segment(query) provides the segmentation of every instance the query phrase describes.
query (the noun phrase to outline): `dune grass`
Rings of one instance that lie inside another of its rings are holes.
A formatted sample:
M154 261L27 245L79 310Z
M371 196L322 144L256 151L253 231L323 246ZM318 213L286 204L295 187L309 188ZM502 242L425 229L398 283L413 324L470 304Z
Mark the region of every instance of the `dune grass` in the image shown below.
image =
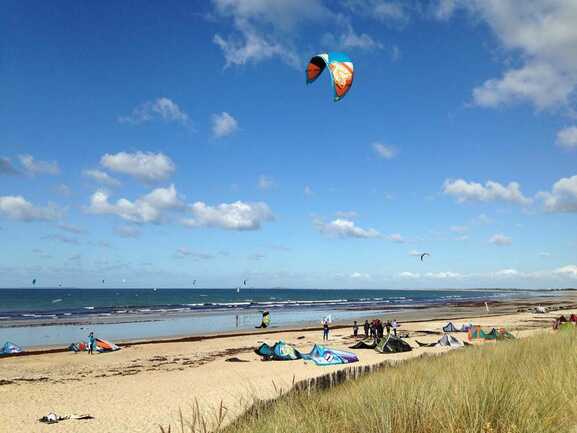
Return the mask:
M461 433L571 433L577 431L577 332L571 331L554 334L546 334L517 341L489 343L482 346L457 350L443 356L418 358L371 374L324 391L292 392L270 404L255 407L221 431L228 433Z

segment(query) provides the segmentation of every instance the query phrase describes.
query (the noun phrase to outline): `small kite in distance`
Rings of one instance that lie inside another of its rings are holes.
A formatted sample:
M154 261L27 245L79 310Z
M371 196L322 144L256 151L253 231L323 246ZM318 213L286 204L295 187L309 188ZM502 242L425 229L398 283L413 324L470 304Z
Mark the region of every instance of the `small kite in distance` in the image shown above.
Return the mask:
M425 256L430 256L430 254L428 253L423 253L420 255L420 259L422 262Z

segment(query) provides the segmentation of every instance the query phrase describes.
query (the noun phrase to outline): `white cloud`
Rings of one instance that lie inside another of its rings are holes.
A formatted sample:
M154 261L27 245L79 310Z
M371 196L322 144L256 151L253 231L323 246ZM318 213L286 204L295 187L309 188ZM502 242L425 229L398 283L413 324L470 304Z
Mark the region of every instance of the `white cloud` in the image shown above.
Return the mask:
M561 267L555 270L554 273L561 276L568 277L573 279L577 279L577 265L566 265L568 266Z
M139 229L137 227L130 225L121 225L123 226L116 227L115 230L116 234L121 237L126 238L135 238L139 237L141 233Z
M401 278L406 279L416 279L420 278L420 274L419 273L415 273L406 271L405 272L401 272L397 275Z
M388 146L378 142L376 142L371 145L373 149L377 154L380 157L384 159L393 159L397 154L397 153L396 149L390 146Z
M82 172L83 176L89 178L102 185L113 187L118 187L121 183L116 179L105 172L97 169L87 169Z
M358 212L352 210L350 211L338 211L334 214L339 218L350 219L354 219L358 218L359 215Z
M0 175L14 175L18 174L18 172L11 162L9 158L4 157L0 157Z
M303 59L298 48L299 38L305 33L302 28L314 24L316 29L320 27L331 28L333 45L340 44L341 48L360 48L377 47L378 43L365 34L357 34L351 26L350 19L342 13L333 11L325 6L323 0L277 0L273 2L266 0L212 0L216 18L232 20L234 32L226 36L214 35L213 42L222 49L225 59L225 67L254 63L275 58L297 69L302 68Z
M164 210L178 209L185 207L177 193L173 184L167 188L157 188L146 195L139 198L133 202L123 198L119 199L115 204L109 202L109 194L103 191L97 191L92 195L87 212L95 214L107 214L116 215L125 220L136 223L161 223Z
M58 219L62 214L62 210L52 205L44 207L39 207L35 206L21 196L0 196L0 216L11 219L24 222L41 221L49 221Z
M543 201L546 212L572 213L577 212L577 175L567 178L562 178L553 185L551 192L540 192L537 196Z
M557 138L556 143L560 146L567 149L577 149L577 126L572 126L559 130L557 133Z
M388 236L387 239L393 242L400 243L405 243L406 241L400 234L396 233Z
M209 227L240 231L255 230L260 229L263 223L274 220L272 212L266 203L261 202L253 203L245 203L241 201L237 201L232 203L223 203L216 206L210 206L202 202L196 202L189 207L194 218L182 220L183 224L192 227Z
M343 5L349 9L354 13L392 24L405 24L409 19L409 15L404 6L409 2L378 0L346 0Z
M158 119L169 122L175 122L183 125L187 125L189 121L188 115L173 101L165 97L161 97L153 101L147 101L137 106L129 116L122 116L117 119L121 123L139 124Z
M462 274L453 272L429 272L424 275L425 278L438 279L452 279L461 278L465 277Z
M372 279L371 275L367 273L354 272L350 274L350 278L356 280L368 281L372 280Z
M372 228L366 229L356 226L353 221L341 218L338 218L330 222L326 223L321 220L315 220L314 224L321 233L331 237L348 238L362 238L360 239L378 238L382 236L378 231Z
M510 268L506 269L500 270L494 273L497 276L512 277L517 276L521 273L515 269Z
M260 175L258 179L258 181L257 185L259 189L264 190L268 190L272 189L275 185L275 183L272 178L269 177L264 175Z
M40 174L57 175L60 173L60 169L58 163L54 161L43 161L35 160L33 156L27 154L25 155L18 155L21 164L26 171L28 173L32 175Z
M489 239L489 243L493 244L497 246L508 246L512 244L512 239L502 234L495 234Z
M481 106L492 107L519 102L530 102L538 109L553 109L567 106L577 84L577 2L570 0L534 0L519 8L518 0L442 0L437 11L437 17L448 18L457 7L463 7L475 17L485 21L494 32L504 50L518 56L521 65L506 70L500 78L490 79L473 91L474 102Z
M164 180L171 176L175 170L175 166L172 160L167 156L162 153L143 152L139 151L134 153L120 152L116 154L106 154L101 158L100 162L102 166L114 172L120 173L132 176L144 182L156 182Z
M351 25L347 24L344 31L341 31L336 35L332 33L326 33L322 39L322 44L333 49L348 50L354 49L369 50L380 49L384 46L379 42L374 40L372 37L365 33L357 34Z
M497 200L514 203L521 205L529 205L533 200L524 196L520 189L520 185L516 182L511 182L506 186L494 181L487 181L484 185L474 182L468 182L462 179L453 180L448 178L444 183L443 188L443 192L456 198L459 203L467 201L481 201L485 202Z
M216 138L220 138L231 135L238 130L238 121L232 116L226 112L221 113L212 115L212 130L213 134Z

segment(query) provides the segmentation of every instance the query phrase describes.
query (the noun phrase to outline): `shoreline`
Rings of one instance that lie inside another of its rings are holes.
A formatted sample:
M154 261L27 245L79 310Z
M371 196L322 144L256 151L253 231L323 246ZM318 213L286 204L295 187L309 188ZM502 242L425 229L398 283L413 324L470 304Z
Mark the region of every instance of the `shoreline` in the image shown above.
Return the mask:
M540 305L545 307L554 305L556 310L577 308L577 303L572 296L555 295L551 297L515 298L487 301L486 303L493 311L486 312L485 302L465 300L461 302L446 303L441 305L419 304L392 312L386 312L386 316L391 316L405 324L417 324L441 318L448 321L455 320L465 320L473 318L480 318L497 317L517 312L524 308L531 308ZM123 347L152 344L198 342L208 340L275 334L280 332L289 333L321 331L323 327L315 321L304 322L301 326L272 326L268 328L249 328L208 333L191 333L153 337L118 339L114 343ZM27 346L27 351L20 353L1 356L0 360L11 357L18 357L39 355L43 354L68 352L68 348L58 344L53 345L41 345ZM360 327L364 320L372 320L382 309L365 309L367 314L357 320ZM331 329L335 330L349 328L353 325L350 320L337 320L332 323ZM24 326L25 328L46 327L61 325L75 327L80 325L73 323L69 324L60 324ZM82 323L81 326L90 326L97 323ZM460 314L454 310L466 310L473 309L472 311L462 311ZM149 321L127 322L135 323L152 322ZM122 324L126 322L114 322L114 324Z

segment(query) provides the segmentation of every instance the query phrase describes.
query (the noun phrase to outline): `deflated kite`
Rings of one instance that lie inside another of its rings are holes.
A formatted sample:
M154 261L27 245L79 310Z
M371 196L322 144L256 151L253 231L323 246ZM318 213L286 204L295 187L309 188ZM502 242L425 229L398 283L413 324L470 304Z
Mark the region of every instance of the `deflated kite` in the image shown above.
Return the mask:
M307 67L306 73L307 84L311 83L317 79L328 65L332 84L334 88L334 102L338 101L344 97L352 86L354 75L354 67L352 61L346 54L338 52L332 52L319 54L311 58Z

